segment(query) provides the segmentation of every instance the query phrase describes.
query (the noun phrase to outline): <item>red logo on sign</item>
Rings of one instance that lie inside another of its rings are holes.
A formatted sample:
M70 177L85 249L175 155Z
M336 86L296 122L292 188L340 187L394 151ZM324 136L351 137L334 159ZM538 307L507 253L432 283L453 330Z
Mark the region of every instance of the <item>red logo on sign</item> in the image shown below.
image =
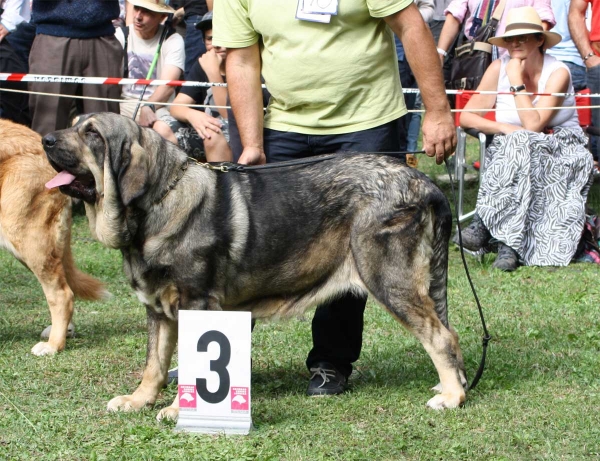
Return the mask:
M249 410L249 387L231 387L231 412L243 412L247 413Z
M181 410L187 410L191 409L196 410L197 406L196 389L196 385L191 385L181 384L178 386L179 396L179 406Z

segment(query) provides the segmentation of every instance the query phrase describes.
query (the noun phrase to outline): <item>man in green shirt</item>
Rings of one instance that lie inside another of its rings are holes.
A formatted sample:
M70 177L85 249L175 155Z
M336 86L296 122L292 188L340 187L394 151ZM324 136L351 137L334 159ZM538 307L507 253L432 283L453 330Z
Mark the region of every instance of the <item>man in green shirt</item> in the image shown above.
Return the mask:
M441 69L432 35L412 0L343 0L327 2L313 2L302 0L220 0L214 4L213 44L228 48L227 69L229 92L243 147L240 163L257 164L302 158L328 153L350 151L377 152L398 151L398 121L406 112L398 71L393 34L397 34L404 46L406 55L418 83L426 110L423 125L423 142L426 153L441 163L456 147L456 135L445 92ZM362 341L363 315L366 297L349 294L326 305L319 306L313 319L313 347L307 359L307 365L312 374L307 393L311 395L339 394L345 390L353 362L359 358ZM271 97L265 117L262 109L261 74ZM315 13L306 8L332 8L331 15Z

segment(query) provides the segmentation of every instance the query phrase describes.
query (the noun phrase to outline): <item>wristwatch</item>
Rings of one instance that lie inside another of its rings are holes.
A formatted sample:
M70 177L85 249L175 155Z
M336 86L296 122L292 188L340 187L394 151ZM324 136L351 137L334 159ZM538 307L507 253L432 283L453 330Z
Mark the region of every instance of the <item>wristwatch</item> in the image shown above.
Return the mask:
M515 93L522 91L526 89L526 86L523 84L520 85L515 87L514 86L510 86L509 91Z
M154 112L156 112L156 109L154 104L150 103L145 103L144 106L148 107Z

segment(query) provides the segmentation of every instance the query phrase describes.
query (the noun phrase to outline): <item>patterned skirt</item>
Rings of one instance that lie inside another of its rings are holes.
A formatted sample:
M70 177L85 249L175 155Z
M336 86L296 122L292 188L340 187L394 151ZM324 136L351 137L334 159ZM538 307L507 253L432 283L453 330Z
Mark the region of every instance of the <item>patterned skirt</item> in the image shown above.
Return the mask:
M496 135L486 154L486 163L477 200L477 211L493 237L517 251L523 264L542 266L563 266L568 265L576 251L584 226L586 197L593 180L592 172L593 162L592 156L586 147L587 140L581 128L556 128L552 135L523 130L507 135Z

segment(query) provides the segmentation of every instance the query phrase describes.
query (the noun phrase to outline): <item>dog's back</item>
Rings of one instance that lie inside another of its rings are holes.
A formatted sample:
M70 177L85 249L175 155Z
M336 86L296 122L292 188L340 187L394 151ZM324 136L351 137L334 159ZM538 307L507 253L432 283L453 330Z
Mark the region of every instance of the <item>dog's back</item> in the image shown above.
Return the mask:
M6 120L0 120L0 217L0 248L5 248L34 273L42 285L51 311L53 328L48 343L38 343L32 352L37 355L52 354L64 348L68 325L72 316L74 295L84 299L97 300L105 298L108 293L101 282L77 269L73 260L70 247L71 217L71 199L56 190L47 190L44 185L56 174L47 160L38 134L26 127Z

